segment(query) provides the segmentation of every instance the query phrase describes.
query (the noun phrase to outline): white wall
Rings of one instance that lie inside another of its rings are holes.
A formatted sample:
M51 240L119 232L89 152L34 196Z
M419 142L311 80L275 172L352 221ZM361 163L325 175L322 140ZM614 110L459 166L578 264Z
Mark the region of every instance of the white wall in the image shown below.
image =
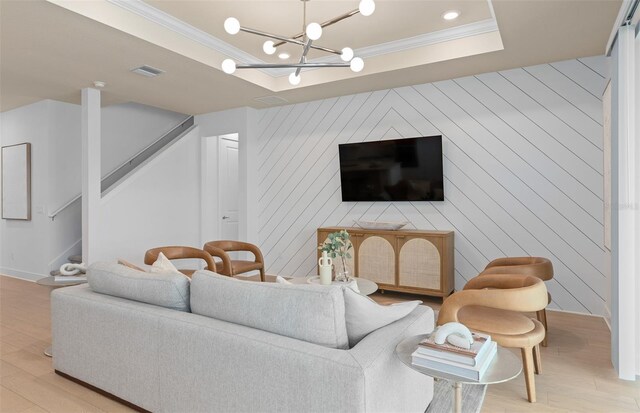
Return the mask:
M138 263L142 263L145 251L151 248L167 245L200 246L200 132L196 127L177 142L161 151L147 163L131 174L128 179L107 194L102 199L99 215L100 226L98 231L97 260L113 261L122 258Z
M185 115L131 102L127 103L109 106L102 109L101 129L102 140L101 149L101 169L103 177L117 168L124 162L132 157L172 129L187 117Z
M351 226L355 219L409 222L408 228L455 230L456 289L460 288L495 257L531 255L548 257L554 262L555 279L547 284L553 299L552 308L603 315L608 284L604 273L603 222L603 146L601 97L608 71L604 56L560 62L433 83L360 94L268 109L257 114L257 148L258 225L259 243L270 273L301 276L316 273L316 227L337 225ZM338 154L339 143L443 134L445 202L341 202Z
M44 212L48 202L48 165L49 161L48 152L49 141L48 116L50 101L42 101L37 103L9 111L0 114L0 141L2 146L26 142L31 142L31 149L32 219L28 221L8 220L0 219L0 236L2 240L2 250L0 254L0 273L31 279L38 279L48 262L46 254L48 249L47 240L48 220Z

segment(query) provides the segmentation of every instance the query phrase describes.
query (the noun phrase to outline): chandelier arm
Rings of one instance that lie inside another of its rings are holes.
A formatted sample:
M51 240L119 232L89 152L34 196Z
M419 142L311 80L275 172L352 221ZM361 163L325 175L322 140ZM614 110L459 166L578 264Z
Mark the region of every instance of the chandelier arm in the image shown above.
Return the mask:
M257 35L282 41L273 46L275 47L287 43L291 43L302 46L306 46L304 42L290 38L258 30L245 27L241 27L240 30L241 31ZM321 46L313 45L312 44L311 48L338 55L341 55L341 51Z
M353 16L359 13L359 9L355 9L326 21L320 24L321 29L339 22L345 19ZM290 39L298 39L304 36L306 32L302 32L297 34ZM282 41L275 44L274 47L282 46L286 41Z
M308 53L311 46L313 40L309 38L306 43L301 57L299 63L301 64L306 63L306 57ZM300 67L296 69L295 74L296 78L300 73L301 69Z
M273 64L267 63L261 63L257 64L238 64L235 69L262 69L285 68L318 68L341 67L350 67L350 63L295 63L291 64L283 63L277 63Z
M281 45L285 43L291 43L296 44L301 46L305 46L305 43L301 41L270 33L258 30L245 27L240 27L240 31L246 32L260 36L274 39L282 41L277 44Z

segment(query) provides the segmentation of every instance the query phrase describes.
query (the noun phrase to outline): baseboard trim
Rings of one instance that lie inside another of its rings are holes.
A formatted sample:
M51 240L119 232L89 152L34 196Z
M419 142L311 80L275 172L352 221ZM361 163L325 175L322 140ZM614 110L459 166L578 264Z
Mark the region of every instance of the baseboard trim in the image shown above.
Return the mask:
M151 412L136 405L101 389L83 381L67 374L58 370L54 370L54 372L62 377L74 382L100 394L108 398L116 401L126 406L139 412L146 413L151 413Z
M572 311L556 309L548 308L546 308L546 311L550 311L555 312L572 314L586 316L601 318L604 318L606 321L606 317L602 315L598 314L586 313Z
M49 275L28 272L12 269L10 268L0 267L0 274L13 278L34 282L38 280Z

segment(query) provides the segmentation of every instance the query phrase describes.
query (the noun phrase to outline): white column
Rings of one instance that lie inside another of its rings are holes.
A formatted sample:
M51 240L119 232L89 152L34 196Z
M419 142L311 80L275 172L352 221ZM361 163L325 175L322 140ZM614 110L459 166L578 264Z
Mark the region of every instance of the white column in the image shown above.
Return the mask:
M100 164L101 126L101 104L100 91L92 88L84 88L81 93L82 112L81 117L82 161L82 250L83 262L90 264L94 260L96 244L101 193L101 168Z
M613 253L612 318L613 336L612 345L612 356L620 378L635 381L640 348L638 342L638 322L640 306L636 299L638 286L640 238L638 233L640 222L639 175L640 146L635 130L635 120L637 113L634 94L635 88L634 25L619 28L617 42L617 69L613 77L617 79L615 99L617 114L613 120L616 124L613 137L617 163L613 165L615 186L613 204L614 229L618 229L612 235Z

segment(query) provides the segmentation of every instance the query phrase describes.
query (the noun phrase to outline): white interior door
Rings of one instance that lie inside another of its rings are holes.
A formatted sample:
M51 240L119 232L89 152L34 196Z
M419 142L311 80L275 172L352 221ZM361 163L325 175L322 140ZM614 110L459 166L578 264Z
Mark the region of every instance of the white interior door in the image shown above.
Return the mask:
M218 205L219 239L226 240L239 240L239 210L238 187L239 181L238 170L238 145L237 134L219 136L218 159Z

